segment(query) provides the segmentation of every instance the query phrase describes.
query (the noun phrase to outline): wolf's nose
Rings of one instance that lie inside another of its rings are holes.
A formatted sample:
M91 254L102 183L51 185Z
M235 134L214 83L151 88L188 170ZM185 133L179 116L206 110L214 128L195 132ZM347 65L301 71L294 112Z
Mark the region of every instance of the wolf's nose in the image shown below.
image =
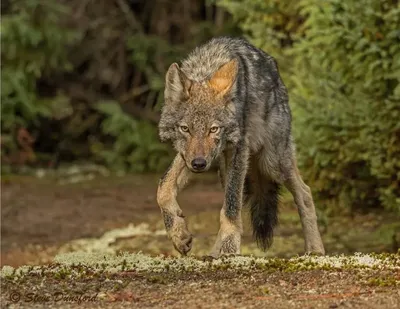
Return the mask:
M195 158L191 163L191 164L193 168L194 169L198 171L200 171L204 169L206 167L207 163L205 159L203 158Z

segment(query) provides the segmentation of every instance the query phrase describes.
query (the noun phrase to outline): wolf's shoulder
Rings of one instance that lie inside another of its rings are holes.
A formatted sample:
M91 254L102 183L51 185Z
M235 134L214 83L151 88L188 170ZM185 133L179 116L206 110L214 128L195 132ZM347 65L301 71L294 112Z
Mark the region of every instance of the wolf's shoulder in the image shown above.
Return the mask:
M197 47L182 61L181 69L186 74L189 79L199 82L206 80L212 76L221 66L234 58L241 57L246 58L259 51L244 38L240 37L233 37L224 36L220 37L216 37Z

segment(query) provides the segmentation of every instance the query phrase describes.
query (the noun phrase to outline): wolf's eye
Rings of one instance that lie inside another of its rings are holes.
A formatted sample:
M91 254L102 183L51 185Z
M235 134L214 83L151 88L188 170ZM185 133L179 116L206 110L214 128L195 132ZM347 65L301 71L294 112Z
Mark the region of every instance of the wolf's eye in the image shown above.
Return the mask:
M181 131L184 132L188 132L189 130L188 126L183 125L181 126L180 127Z
M220 128L216 126L212 126L210 129L210 133L217 133L218 132Z

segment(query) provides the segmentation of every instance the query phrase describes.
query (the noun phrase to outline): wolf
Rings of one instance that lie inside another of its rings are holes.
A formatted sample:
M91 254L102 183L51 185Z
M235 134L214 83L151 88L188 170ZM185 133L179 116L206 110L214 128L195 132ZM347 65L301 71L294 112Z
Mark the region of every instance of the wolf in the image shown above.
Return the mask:
M227 254L240 254L242 227L241 211L244 205L249 205L253 234L259 246L264 250L271 246L274 228L277 224L278 202L279 189L283 185L290 191L294 198L302 224L306 253L325 254L324 248L318 228L315 207L310 189L303 181L296 164L294 141L291 134L291 113L288 102L288 93L279 73L277 63L273 57L252 45L245 38L227 37L217 37L196 48L182 61L180 67L176 62L170 65L165 78L164 102L159 123L159 134L161 141L171 141L177 154L172 163L158 183L157 200L162 214L166 230L176 250L185 255L191 250L193 237L189 231L182 211L177 202L177 196L193 173L199 173L208 171L213 161L218 163L220 179L225 192L223 205L220 214L220 228L214 245L209 255L215 258Z

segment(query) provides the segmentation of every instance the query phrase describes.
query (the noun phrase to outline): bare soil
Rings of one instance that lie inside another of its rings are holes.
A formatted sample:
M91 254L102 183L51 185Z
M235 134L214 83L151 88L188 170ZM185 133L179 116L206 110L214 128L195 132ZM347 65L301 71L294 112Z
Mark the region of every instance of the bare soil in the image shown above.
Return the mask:
M254 271L250 273L218 271L198 273L187 273L163 276L126 272L105 277L76 280L48 279L31 277L17 287L3 284L2 301L14 308L41 308L45 307L58 308L172 308L325 308L394 308L400 308L400 295L399 288L395 286L386 286L380 287L369 284L367 278L373 276L395 276L399 279L399 272L381 274L376 271L362 276L356 271L332 271L314 270L291 273L279 272L270 273L259 271ZM66 297L81 296L82 302L72 301ZM89 300L94 296L96 300Z
M33 255L42 254L45 262L47 254L52 256L58 247L71 240L88 237L98 237L110 229L126 226L130 223L137 224L144 222L154 223L161 218L159 209L156 202L156 191L159 175L145 175L133 177L100 178L89 182L67 185L57 185L50 180L40 180L28 177L16 178L2 182L1 203L2 210L1 215L1 264L15 266L25 265L35 259ZM199 212L218 208L222 200L222 193L214 179L206 178L188 186L179 198L182 205L189 205L185 209L185 215L190 216Z

